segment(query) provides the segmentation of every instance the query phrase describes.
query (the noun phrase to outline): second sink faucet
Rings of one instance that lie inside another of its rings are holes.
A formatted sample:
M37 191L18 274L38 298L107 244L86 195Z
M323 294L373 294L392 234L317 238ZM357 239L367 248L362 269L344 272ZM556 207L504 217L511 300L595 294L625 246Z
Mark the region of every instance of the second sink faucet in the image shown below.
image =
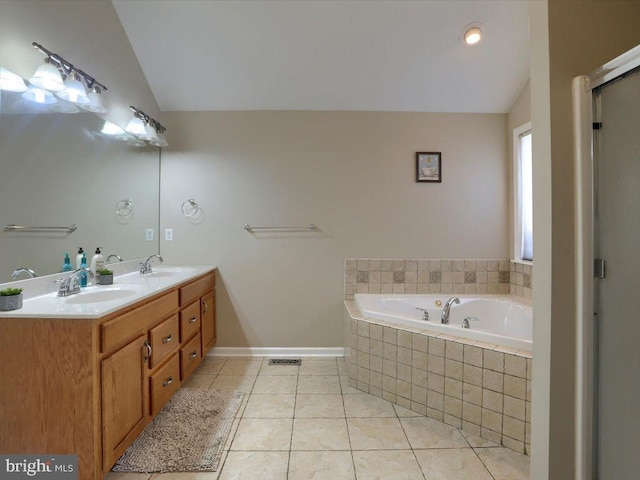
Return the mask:
M80 286L79 279L79 274L84 271L90 277L95 277L92 271L88 269L83 267L76 270L70 273L66 278L59 279L54 282L60 282L60 286L58 292L58 296L64 297L81 292Z
M147 274L152 273L151 262L152 258L158 258L161 264L162 262L163 264L163 258L158 254L154 254L149 257L143 262L140 263L140 274L143 275Z
M449 320L450 310L451 306L453 303L460 304L460 299L457 297L452 297L444 305L441 317L441 323L444 324L449 324Z

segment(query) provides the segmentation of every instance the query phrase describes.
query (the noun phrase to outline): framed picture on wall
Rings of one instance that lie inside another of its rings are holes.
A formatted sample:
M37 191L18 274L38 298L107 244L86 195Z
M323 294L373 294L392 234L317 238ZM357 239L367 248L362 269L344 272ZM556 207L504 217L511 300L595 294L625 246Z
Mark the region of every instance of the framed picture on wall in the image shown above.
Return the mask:
M416 182L442 183L442 173L441 152L416 152Z

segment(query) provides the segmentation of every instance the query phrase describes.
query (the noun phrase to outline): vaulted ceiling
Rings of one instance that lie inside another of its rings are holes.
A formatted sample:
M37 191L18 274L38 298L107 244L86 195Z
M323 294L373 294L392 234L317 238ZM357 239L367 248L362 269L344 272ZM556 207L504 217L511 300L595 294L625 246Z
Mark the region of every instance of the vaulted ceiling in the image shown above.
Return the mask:
M528 39L528 9L526 0L400 0L380 1L358 0L112 0L133 48L161 109L165 111L256 110L339 110L506 113L528 79L529 54ZM462 37L465 26L479 22L484 33L482 41L474 46L463 45Z

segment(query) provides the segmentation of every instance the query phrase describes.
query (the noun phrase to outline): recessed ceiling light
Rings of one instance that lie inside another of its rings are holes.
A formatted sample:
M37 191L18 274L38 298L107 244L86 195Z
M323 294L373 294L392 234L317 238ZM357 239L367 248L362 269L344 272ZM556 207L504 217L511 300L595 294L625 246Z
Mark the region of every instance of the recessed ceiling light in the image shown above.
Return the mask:
M480 42L482 38L482 29L477 25L470 25L465 28L463 38L465 45L474 45Z

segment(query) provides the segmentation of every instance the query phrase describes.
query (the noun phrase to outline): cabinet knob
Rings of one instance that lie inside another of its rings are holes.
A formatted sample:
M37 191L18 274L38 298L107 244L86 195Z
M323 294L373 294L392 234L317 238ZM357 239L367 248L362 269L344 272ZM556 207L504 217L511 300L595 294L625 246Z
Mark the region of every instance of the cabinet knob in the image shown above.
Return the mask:
M147 350L147 354L144 356L144 360L148 360L151 357L152 353L152 348L148 341L145 340L144 345L145 346Z
M172 335L170 334L167 336L162 338L162 343L165 344L166 344L172 341L173 339Z
M193 351L195 352L190 353L188 357L189 359L193 359L197 357L197 351Z
M197 320L197 319L195 316L193 317L187 321L189 322L187 323L191 324L195 323Z
M174 380L172 376L170 376L164 381L163 382L163 387L165 387L171 384L173 381Z

